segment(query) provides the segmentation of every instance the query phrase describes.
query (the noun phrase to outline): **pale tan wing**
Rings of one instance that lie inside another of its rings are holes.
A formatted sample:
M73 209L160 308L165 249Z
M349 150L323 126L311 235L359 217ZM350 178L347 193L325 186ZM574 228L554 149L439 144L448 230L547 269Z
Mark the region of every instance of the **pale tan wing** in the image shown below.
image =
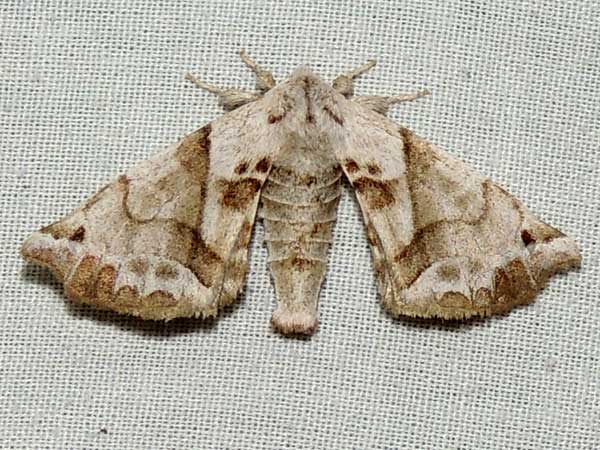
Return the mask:
M517 305L530 302L552 274L559 270L579 265L581 259L577 244L559 231L536 218L519 200L457 159L433 146L410 131L374 113L360 108L355 115L355 122L348 127L350 137L337 154L343 169L353 185L362 210L374 259L374 266L383 303L393 314L423 317L462 319L477 315L483 316L506 311Z
M175 145L155 155L119 177L66 217L32 235L23 244L21 252L26 259L50 268L64 283L67 295L74 300L148 319L168 319L185 316L213 316L219 307L231 302L241 289L247 265L247 252L261 187L270 169L270 153L276 150L263 143L262 129L245 124L261 118L262 110L253 103L223 116L189 135Z

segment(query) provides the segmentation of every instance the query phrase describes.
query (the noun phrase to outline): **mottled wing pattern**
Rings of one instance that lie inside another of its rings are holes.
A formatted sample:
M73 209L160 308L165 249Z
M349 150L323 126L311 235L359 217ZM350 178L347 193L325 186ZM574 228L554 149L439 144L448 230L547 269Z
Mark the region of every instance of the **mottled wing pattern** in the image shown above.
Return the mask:
M477 315L483 316L506 311L517 305L529 303L553 273L559 270L580 264L580 255L576 244L558 230L540 221L516 198L457 159L433 146L407 129L361 108L349 128L349 139L338 153L338 159L354 188L364 216L368 238L374 257L374 267L383 303L392 313L411 316L462 319Z
M67 295L74 300L148 319L168 319L185 316L209 316L234 299L242 286L247 264L247 251L261 188L269 172L272 149L259 143L264 141L263 129L244 124L265 119L256 103L239 108L192 133L173 146L155 155L119 177L66 217L36 232L25 241L21 251L25 258L51 269L64 284Z

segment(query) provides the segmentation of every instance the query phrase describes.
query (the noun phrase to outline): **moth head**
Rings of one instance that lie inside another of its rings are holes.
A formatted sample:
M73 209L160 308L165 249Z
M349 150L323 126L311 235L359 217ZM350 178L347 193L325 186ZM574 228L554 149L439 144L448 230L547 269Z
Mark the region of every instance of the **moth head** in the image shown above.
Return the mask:
M300 96L308 99L309 97L314 98L325 93L327 91L331 89L329 85L325 83L307 66L300 66L294 70L288 79L288 88L293 86L293 90L299 94Z

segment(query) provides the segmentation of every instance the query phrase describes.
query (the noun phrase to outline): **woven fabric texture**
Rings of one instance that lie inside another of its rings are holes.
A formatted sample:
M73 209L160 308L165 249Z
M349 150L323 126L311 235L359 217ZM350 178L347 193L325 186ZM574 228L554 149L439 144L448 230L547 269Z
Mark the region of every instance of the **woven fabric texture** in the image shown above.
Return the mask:
M363 1L287 0L283 1L3 0L0 5L0 239L0 448L229 449L600 449L600 101L600 7L598 1ZM432 97L394 107L391 117L476 167L520 198L543 219L579 241L583 252L583 268L556 276L533 304L503 316L456 325L392 319L379 305L369 251L357 203L348 185L344 190L320 306L321 327L312 340L285 339L272 331L268 323L276 300L267 268L262 225L255 226L246 286L237 303L212 322L188 321L149 323L68 303L61 286L49 272L20 260L18 246L29 233L63 216L115 175L222 113L215 98L183 80L188 70L217 85L253 88L255 81L236 54L242 47L280 80L298 66L306 63L328 80L375 57L379 65L356 83L360 94L389 94L430 88Z

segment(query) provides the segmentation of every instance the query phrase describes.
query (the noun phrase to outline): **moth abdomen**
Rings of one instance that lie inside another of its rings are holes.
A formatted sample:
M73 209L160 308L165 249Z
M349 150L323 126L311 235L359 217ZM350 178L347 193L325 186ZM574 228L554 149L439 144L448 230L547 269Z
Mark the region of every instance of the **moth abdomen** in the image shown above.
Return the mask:
M314 180L295 172L291 167L274 167L262 190L260 215L263 219L265 238L268 247L270 268L273 275L278 305L272 319L273 327L286 334L311 334L317 327L317 307L319 293L326 271L328 249L332 239L332 230L335 223L340 194L340 183L341 173L333 169L323 174L313 173Z

